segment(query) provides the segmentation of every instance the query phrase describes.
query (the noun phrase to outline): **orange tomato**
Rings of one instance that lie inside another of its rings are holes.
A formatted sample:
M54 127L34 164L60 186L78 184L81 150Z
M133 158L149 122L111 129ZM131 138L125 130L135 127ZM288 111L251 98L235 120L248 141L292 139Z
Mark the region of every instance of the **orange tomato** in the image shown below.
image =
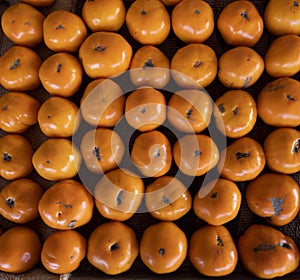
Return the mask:
M167 37L170 31L170 17L164 5L158 0L136 0L129 8L126 14L125 21L130 35L136 40L140 43L144 45L157 45L162 43Z
M41 198L43 193L43 189L39 184L34 181L30 179L23 178L14 181L10 183L3 188L0 193L0 214L5 218L16 223L24 224L31 221L35 219L39 216L38 209L38 204Z
M55 2L55 0L22 0L20 1L28 4L29 4L33 6L38 6L40 7L49 6Z
M107 274L112 275L116 275L124 272L130 269L138 255L139 250L139 246L137 238L133 230L129 227L119 222L111 221L98 226L91 234L88 241L88 247L87 258L90 263L97 268Z
M217 128L224 134L228 137L233 138L237 138L242 137L249 133L254 127L257 119L257 108L256 103L254 99L248 92L241 90L230 90L225 93L215 101L214 114L216 121Z
M188 242L184 232L175 224L172 222L160 222L150 226L144 231L140 244L140 255L143 262L150 270L158 274L163 274L173 272L177 270L186 258Z
M257 277L265 279L269 279L285 275L293 271L298 267L299 261L299 252L297 246L293 240L278 230L268 226L254 224L250 226L238 240L238 250L240 259L244 267L250 272Z
M0 138L0 153L1 157L0 164L0 176L8 180L12 180L27 176L32 172L33 168L31 160L32 159L33 149L31 144L24 136L15 134L9 134Z
M214 29L214 24L213 11L211 7L207 2L200 0L182 0L175 6L172 12L172 27L175 34L179 39L186 43L201 43L207 40L211 35Z
M2 15L1 22L1 26L4 33L8 38L16 44L25 46L30 47L34 47L43 41L43 23L45 16L40 12L31 6L26 4L21 3L17 3L12 5L6 9Z
M38 54L34 51L26 47L20 46L13 46L6 51L0 58L0 84L5 88L11 91L29 91L37 88L40 84L38 73L42 61Z
M38 100L27 94L19 92L10 92L5 94L0 97L0 128L9 133L22 133L26 131L30 126L37 123L37 117L38 111L40 107L40 103Z
M157 178L154 182L147 186L145 196L145 203L148 210L153 217L159 220L166 221L174 221L179 219L185 215L191 208L192 204L192 198L190 193L188 190L177 178L169 176L164 176Z
M225 7L219 15L217 21L217 25L218 29L226 43L235 46L246 46L250 47L254 45L258 42L262 35L264 26L263 20L258 11L255 5L249 1L234 1L225 6Z
M229 50L222 54L219 60L219 64L218 77L221 83L228 88L243 89L247 88L255 83L260 77L263 72L264 68L264 61L259 54L252 49L248 47L236 47Z
M73 229L81 226L87 223L91 220L93 211L94 203L93 197L87 188L81 183L71 179L69 180L62 180L56 183L47 189L39 202L38 209L41 217L45 224L54 229L65 230Z
M265 217L270 224L277 226L282 226L287 224L293 220L298 214L300 205L299 202L299 187L296 181L287 175L271 173L261 175L252 181L251 181L246 190L246 198L248 206L254 213L262 217Z
M223 226L219 226L205 225L193 233L189 241L189 259L192 264L198 272L206 276L217 277L224 276L229 274L233 272L237 264L238 256L237 250L233 240L229 231Z

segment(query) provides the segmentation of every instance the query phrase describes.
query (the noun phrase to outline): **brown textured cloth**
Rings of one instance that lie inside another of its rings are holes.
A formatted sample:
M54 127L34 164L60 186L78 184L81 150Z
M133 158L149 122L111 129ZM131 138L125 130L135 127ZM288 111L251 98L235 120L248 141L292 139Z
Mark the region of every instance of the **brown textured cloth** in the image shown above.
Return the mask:
M86 259L82 263L79 268L71 275L71 279L94 279L98 278L105 279L170 279L176 277L182 279L206 279L194 270L187 259L179 270L175 273L168 275L156 275L152 273L144 266L139 257L130 271L116 277L113 277L105 275L89 264ZM247 207L245 199L245 189L248 183L238 183L243 196L242 204L239 214L236 219L225 225L230 231L235 241L244 231L250 224L255 223L267 224L264 220L251 213ZM4 273L0 273L0 279L10 280L13 279L58 279L61 277L48 273L40 264L38 268L22 275L12 275ZM46 15L56 9L65 9L76 13L80 15L84 0L57 0L51 7L39 8ZM147 226L156 222L149 214L137 214L127 222L124 222L135 230L139 239ZM203 223L190 211L187 215L176 222L185 232L188 237ZM185 45L171 32L168 38L162 45L158 46L170 59L179 48ZM218 57L231 47L224 43L219 32L215 29L214 33L205 43L211 46L215 51ZM267 126L258 118L255 128L250 132L249 136L254 138L262 143L268 133L275 129ZM279 229L293 238L299 247L300 244L300 225L299 216L291 223ZM46 138L36 125L32 127L24 134L31 142L35 150ZM92 221L85 226L76 229L87 238L96 226L105 221L98 213L95 209ZM42 241L55 230L48 228L39 218L27 225L37 231ZM274 38L265 30L261 39L253 48L263 57L268 47ZM247 90L255 98L262 88L269 82L274 79L270 77L264 72L261 78L251 87ZM207 89L214 100L223 94L227 89L221 85L217 78ZM208 0L214 11L215 21L225 5L233 1L225 0ZM222 279L254 279L254 277L245 272L239 262L234 274ZM7 49L13 45L4 35L1 29L0 46L0 55L4 54ZM132 46L135 51L141 46L130 37L125 26L123 26L120 31ZM29 93L43 101L49 97L49 96L42 87ZM80 91L70 99L78 103L86 85L91 80L85 77ZM40 183L46 190L52 183L40 178L34 171L30 177ZM35 49L43 59L52 54L43 44ZM262 15L267 2L266 0L252 0ZM2 0L0 3L0 15L10 5L19 1L13 0L8 1ZM203 178L201 177L195 180L190 188L192 195L195 195ZM0 227L7 229L16 225L0 217ZM299 268L294 274L281 278L284 279L300 279ZM0 177L0 188L9 183ZM295 174L291 176L296 179L299 184L300 181L300 174ZM0 95L8 91L0 87ZM300 79L300 72L293 78ZM68 279L70 275L66 275L60 279ZM170 135L171 142L174 142L174 136ZM0 131L0 137L6 134L2 131ZM126 2L127 9L131 2ZM172 168L170 174L176 169ZM173 9L168 8L169 12Z

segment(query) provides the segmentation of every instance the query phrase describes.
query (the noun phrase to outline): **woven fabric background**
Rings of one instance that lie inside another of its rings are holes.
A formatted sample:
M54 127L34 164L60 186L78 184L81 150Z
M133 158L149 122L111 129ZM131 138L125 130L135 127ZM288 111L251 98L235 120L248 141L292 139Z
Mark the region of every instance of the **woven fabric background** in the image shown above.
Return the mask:
M144 266L139 257L130 271L116 277L113 277L105 275L89 264L86 259L81 263L80 268L70 275L65 275L65 279L71 277L71 279L92 279L96 278L107 279L170 279L175 277L183 279L205 279L194 270L187 259L179 270L175 273L167 275L156 275L152 273ZM226 224L234 239L236 241L239 237L249 225L255 223L267 224L264 220L252 214L247 207L245 199L245 189L247 186L247 182L238 184L243 195L242 205L239 213L236 219ZM46 15L52 11L58 9L65 9L80 15L84 0L56 0L55 4L49 7L41 8L40 11ZM157 221L147 213L135 214L136 215L125 223L134 229L140 241L144 229ZM23 275L13 275L0 273L0 279L10 280L11 279L57 279L60 277L49 273L41 266ZM184 231L188 238L202 223L191 210L188 214L176 222ZM171 31L170 35L165 42L158 47L171 59L177 50L184 45ZM215 51L218 57L231 47L225 44L216 28L212 35L205 43L212 47ZM262 144L265 138L274 128L266 125L258 118L255 128L247 135L257 140ZM280 227L280 230L294 239L300 249L300 221L298 216L294 221L284 227ZM30 140L35 150L46 138L40 130L37 124L28 130L23 136ZM88 238L94 228L106 221L95 209L92 221L86 225L76 230ZM261 39L253 48L263 57L274 37L265 30ZM47 226L39 219L27 224L37 231L42 241L50 234L55 231ZM275 79L270 77L264 72L260 79L252 86L247 90L255 98L265 85ZM214 101L228 90L216 78L213 83L206 88ZM220 12L231 0L209 0L208 2L214 10L215 22ZM246 273L239 262L235 273L223 279L255 279ZM1 29L0 40L0 55L3 55L7 49L13 45L5 36ZM129 36L125 25L121 28L120 32L128 41L132 45L134 52L142 46ZM30 92L42 102L50 96L42 87ZM43 60L53 53L42 44L35 49ZM90 79L85 76L81 89L71 99L78 104L84 90ZM36 172L33 172L30 177L37 181L46 189L54 183L45 180L38 176ZM194 197L204 177L200 177L195 179L193 183L189 189ZM254 0L250 2L255 4L262 16L268 0ZM16 225L0 216L0 227L6 230ZM14 0L6 1L0 0L0 16L4 10L12 4L19 1ZM297 275L300 271L299 269L292 275L288 275L282 279L300 279L300 275ZM162 129L169 137L172 143L176 140L172 134ZM291 176L300 184L300 174L298 173ZM9 183L0 177L0 188ZM0 96L8 91L0 87ZM300 79L300 72L293 78ZM173 166L169 174L176 171ZM0 131L0 138L6 132ZM131 2L126 2L127 9ZM263 172L268 171L267 166ZM228 144L232 141L228 139ZM168 8L170 12L173 10ZM126 128L123 133L126 133ZM166 96L168 99L168 92Z

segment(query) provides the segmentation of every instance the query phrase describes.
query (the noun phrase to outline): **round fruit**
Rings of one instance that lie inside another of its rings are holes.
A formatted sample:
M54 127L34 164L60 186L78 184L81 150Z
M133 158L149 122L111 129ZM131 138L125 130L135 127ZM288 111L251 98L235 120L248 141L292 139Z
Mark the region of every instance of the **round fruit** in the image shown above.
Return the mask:
M208 94L201 90L191 90L182 90L175 92L168 102L168 113L167 111L168 120L174 128L180 131L188 133L197 133L201 132L208 127L211 120L212 110L212 101Z
M126 15L125 21L130 35L136 40L140 43L144 45L157 45L162 43L167 37L170 31L170 17L164 5L158 0L136 0L129 8Z
M12 5L3 12L1 20L1 26L4 33L8 38L16 44L25 46L30 47L34 47L43 41L43 23L45 16L40 12L34 8L29 5L21 3L17 3Z
M223 85L229 88L243 89L247 88L255 83L259 78L263 72L264 68L264 62L260 55L252 49L248 47L236 47L222 54L219 60L219 64L218 77Z
M219 130L228 137L233 138L238 138L244 136L250 132L253 128L256 122L257 118L257 109L255 101L251 95L247 92L242 90L230 90L217 99L215 103L214 114L216 120L216 124Z
M186 43L201 43L207 40L211 35L214 29L214 22L213 11L211 7L207 2L200 0L184 0L179 2L175 7L172 12L172 27L175 34L179 39Z
M264 12L264 19L266 27L271 33L278 36L285 35L289 34L300 35L300 4L298 0L270 0L267 5Z
M126 11L125 6L122 0L113 0L115 1L107 0L97 0L89 1L91 0L86 0L82 8L82 17L88 27L92 32L103 31L118 31L122 26L125 21L125 17Z
M97 268L107 274L114 275L122 273L130 269L138 255L139 249L138 241L134 232L131 228L119 222L112 221L103 224L97 227L92 233L88 241L88 247L87 258L90 263Z
M33 155L32 160L33 165L38 174L42 177L46 179L51 181L55 181L72 178L76 175L81 163L81 156L79 151L77 147L73 145L71 141L67 139L52 139L50 138L43 142L38 148Z
M0 153L1 157L0 164L0 176L8 180L12 180L20 178L25 177L31 173L33 168L31 160L32 159L33 149L31 144L24 136L15 134L9 134L0 138Z
M120 74L125 71L129 68L132 55L132 49L128 42L119 34L112 32L107 32L103 31L101 32L96 32L92 34L84 41L80 47L79 52L79 57L82 62L84 70L89 77L94 78L106 78Z
M159 220L166 221L174 221L179 219L185 215L191 208L192 204L192 198L190 193L188 190L177 178L168 176L164 176L157 178L154 182L147 186L145 196L145 203L148 210L153 217Z
M21 226L17 226L8 230L0 236L0 271L11 273L23 273L28 271L37 265L40 259L41 245L40 239L36 233L31 229L27 227Z
M298 267L299 257L299 252L297 246L293 240L289 237L280 232L280 231L268 226L254 224L250 226L238 240L238 250L240 259L245 268L254 275L259 278L268 279L285 275L293 271Z
M21 224L29 222L35 219L39 216L38 209L38 204L43 194L43 190L41 186L37 183L29 179L23 178L14 181L10 183L3 188L0 193L0 214L5 218L16 223L20 223Z
M270 76L279 78L282 77L287 77L292 76L296 74L300 71L300 37L296 35L286 35L278 38L273 41L265 55L264 62L265 60L265 67L267 72Z
M49 236L45 241L42 248L41 255L41 260L44 267L49 271L53 273L59 274L63 274L70 273L77 269L82 261L86 254L87 247L87 243L83 236L75 231L71 230L66 231L58 231Z
M81 85L82 79L82 68L78 60L73 56L67 53L57 53L47 58L42 64L39 70L39 77L42 84L48 93L64 97L69 97L73 95L77 92Z
M254 4L249 1L234 1L225 6L225 7L220 14L217 21L217 25L218 29L226 43L235 46L246 46L250 47L254 45L258 42L262 35L264 26L263 20Z
M282 173L287 174L291 174L300 171L300 133L298 130L290 128L278 128L269 134L265 140L264 144L264 148L268 167L273 171Z
M66 138L72 136L77 130L79 126L80 122L80 116L78 112L78 108L76 104L69 100L65 98L59 97L49 97L41 106L39 110L37 118L38 120L39 126L42 132L49 137L64 137Z
M0 84L8 90L13 91L29 91L37 88L40 84L38 73L42 61L38 54L32 50L26 47L20 46L13 46L6 51L0 58L0 63L1 67L0 72Z
M176 52L171 61L171 73L173 78L178 85L184 88L205 87L212 83L217 74L217 58L215 53L213 49L207 45L194 43L185 46L181 48Z
M192 264L198 272L206 276L219 277L227 275L233 272L237 264L238 256L237 250L233 240L229 231L223 226L219 226L205 225L193 233L190 239L189 244L189 259Z
M44 41L47 47L51 50L57 52L76 52L86 37L87 35L87 30L83 21L79 16L73 13L66 10L55 10L48 15L45 19L43 23L43 27Z
M300 82L294 79L288 78L281 78L267 84L262 90L259 94L257 98L257 105L258 113L261 119L267 124L272 126L283 127L295 127L300 125Z
M89 131L83 136L80 147L81 153L84 160L86 166L91 172L96 173L104 173L110 170L114 169L118 167L123 157L125 150L124 144L118 133L112 130L105 128L97 128L99 129Z
M132 82L135 86L149 86L155 88L162 88L166 86L169 81L170 77L170 73L169 68L170 68L170 64L169 60L163 52L157 48L153 46L148 45L144 46L137 50L131 62L130 69L130 78Z
M162 222L149 226L144 232L140 244L140 255L143 262L150 270L154 272L159 274L163 274L173 272L177 270L181 265L185 259L187 254L187 239L184 233L177 225L172 222Z
M118 84L111 80L107 79L98 79L89 83L85 90L80 103L81 105L80 110L82 116L86 122L93 126L104 127L113 127L120 120L123 115L124 111L125 98L121 88Z
M197 216L201 219L210 224L217 226L222 225L234 219L237 215L239 211L241 203L242 196L240 191L237 185L231 181L223 179L219 179L212 181L206 185L201 187L196 195L194 199L193 206L194 211Z
M252 212L262 217L265 217L268 222L276 226L282 226L287 224L293 220L298 214L300 205L299 202L299 187L296 181L294 181L290 176L273 173L268 173L259 176L248 185L246 191L246 198L248 206Z
M127 220L132 217L139 207L142 201L144 192L144 184L142 179L132 172L128 170L124 169L116 169L105 174L96 185L94 190L95 204L98 210L103 217L113 220L119 221L123 221Z
M149 177L158 177L163 175L168 172L171 166L172 160L172 154L171 145L167 137L163 133L153 130L155 131L145 132L138 136L134 141L131 153L131 158L133 162L138 169L144 176Z
M242 137L235 141L222 151L218 165L218 169L222 177L226 179L238 182L250 180L256 178L261 172L265 166L266 160L264 152L260 144L255 140L249 137Z
M139 88L132 92L127 98L125 104L125 118L129 125L138 130L142 132L149 131L154 129L158 127L164 123L166 119L166 101L164 95L159 91L153 88L143 87L144 88Z
M10 92L5 94L0 97L0 128L5 131L9 133L22 133L26 131L30 126L37 123L37 116L40 105L39 101L31 96L24 93L18 92Z
M191 176L199 176L203 175L210 170L216 166L219 160L219 152L217 147L213 140L208 136L199 134L197 135L188 135L184 136L178 140L175 144L173 148L173 154L174 160L180 171L185 174Z
M61 180L50 187L45 191L39 203L38 208L41 217L45 224L52 228L62 230L67 230L76 228L86 224L91 220L93 211L94 203L93 197L85 186L81 183L74 180Z

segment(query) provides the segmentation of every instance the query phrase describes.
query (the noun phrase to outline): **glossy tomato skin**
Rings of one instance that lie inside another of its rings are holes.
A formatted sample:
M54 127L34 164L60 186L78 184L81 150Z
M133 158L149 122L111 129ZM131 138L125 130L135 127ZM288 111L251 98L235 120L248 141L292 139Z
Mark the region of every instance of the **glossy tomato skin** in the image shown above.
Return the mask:
M131 153L131 158L133 162L138 169L144 176L149 177L157 177L161 176L165 174L170 170L172 161L172 150L170 142L164 134L156 130L145 132L138 136L134 141Z
M269 83L262 89L257 98L257 104L258 114L263 121L267 124L272 126L281 127L295 127L300 125L300 113L299 109L300 103L300 82L294 79L290 78L279 78Z
M29 5L22 3L18 3L13 5L6 9L2 16L1 21L2 30L7 37L16 44L25 46L30 47L34 47L43 41L43 23L45 16L40 12L34 8Z
M45 6L49 6L55 2L55 0L22 0L20 1L28 4L29 4L33 6L43 7Z
M0 112L0 128L9 133L22 133L26 131L30 126L37 123L37 117L38 111L40 107L40 102L33 97L27 94L20 92L10 92L5 94L0 97L0 108L3 108Z
M77 228L87 223L91 220L93 211L94 203L93 197L88 190L83 184L72 179L68 180L61 180L53 185L45 191L39 203L38 208L42 220L49 226L55 229L66 230Z
M273 171L288 174L297 173L300 169L300 152L299 145L300 133L298 130L290 128L278 128L269 134L266 138L264 142L264 148L268 167Z
M212 225L219 226L224 224L234 219L237 215L240 209L242 196L240 191L237 185L233 182L228 180L222 179L217 179L219 180L214 180L205 185L201 187L197 193L194 198L193 204L193 208L196 215L203 220Z
M166 119L166 100L163 94L159 91L153 88L147 87L143 87L135 90L128 96L125 102L125 117L129 125L138 130L142 132L150 131L158 127L164 123Z
M175 163L178 167L180 171L187 175L192 176L199 176L203 175L210 170L216 166L219 160L219 152L218 148L215 143L210 137L205 135L198 134L196 135L186 135L182 137L174 144L173 149L173 156Z
M82 235L75 231L71 230L65 231L58 231L50 235L44 242L41 253L41 261L44 267L49 271L53 273L59 274L63 274L70 273L77 269L86 254L87 248L87 243L85 239Z
M73 56L67 53L61 52L53 55L47 58L42 64L39 70L39 77L43 86L47 92L53 95L65 97L69 97L75 94L79 89L81 85L83 72L82 68L78 60Z
M43 190L41 186L33 180L25 178L21 178L23 179L18 179L10 183L3 188L0 193L0 214L5 218L16 223L23 224L31 221L39 217L38 208L38 204L43 194Z
M118 31L122 26L125 21L126 8L122 0L117 0L113 1L107 0L98 0L90 1L86 0L82 8L82 17L86 24L92 32L103 31Z
M133 57L131 61L130 68L130 78L133 84L138 87L141 86L149 86L155 88L162 88L166 86L169 81L170 77L170 70L169 72L170 64L169 60L167 57L161 50L155 47L150 45L146 45L137 50Z
M218 77L221 83L225 86L229 88L238 89L245 89L254 84L260 77L263 72L264 68L264 61L260 55L252 49L248 47L240 46L229 50L222 54L219 60L219 64Z
M212 101L209 95L201 90L193 89L195 90L189 89L191 90L182 90L175 92L169 100L168 105L168 110L167 112L168 120L172 125L175 128L179 131L187 133L199 133L206 129L210 123L213 109Z
M229 274L233 272L237 264L238 256L237 250L233 240L229 231L223 226L219 226L205 225L194 232L191 237L189 241L189 259L196 270L200 273L206 276L224 276Z
M82 138L80 146L81 154L86 166L91 172L100 174L109 171L118 167L123 157L125 151L125 147L123 142L121 138L118 133L113 130L106 128L98 128L95 130L91 130L86 133Z
M163 274L173 272L177 270L186 258L187 252L187 248L188 244L187 239L184 233L177 225L172 222L160 222L149 226L144 232L140 244L140 255L143 262L150 270L158 274Z
M230 90L225 93L215 101L214 114L216 120L216 124L219 130L228 137L232 138L236 138L243 137L251 131L255 125L257 118L257 106L255 101L253 97L247 92L243 90Z
M280 37L279 37L272 42L269 48L264 57L266 71L270 76L278 78L284 77L288 77L292 76L296 74L300 71L300 37L296 35L285 35Z
M74 177L77 173L80 167L82 159L80 152L76 146L72 144L71 140L64 138L49 138L42 143L34 153L32 157L32 162L35 169L40 176L46 179L51 181L55 181L67 179Z
M136 40L140 43L144 45L157 45L162 43L167 37L170 31L171 25L170 21L170 17L164 5L158 0L137 0L131 5L127 11L125 21L130 35Z
M151 215L155 218L159 220L166 221L174 221L179 219L185 215L191 208L192 204L192 198L190 193L188 190L177 178L169 176L163 176L158 178L146 188L145 199L146 206Z
M79 16L73 13L66 10L56 10L47 15L43 23L43 29L44 41L47 47L51 50L57 52L76 52L86 37L87 35L87 30L83 21Z
M264 19L266 28L273 34L278 36L285 35L289 34L300 35L300 6L298 1L290 0L270 0L267 5L264 12Z
M296 181L287 175L272 173L267 173L262 175L261 175L249 183L246 190L246 199L248 206L252 212L262 217L265 217L270 224L277 226L282 226L291 222L297 215L299 211L299 187Z
M266 162L266 157L264 151L262 147L257 141L252 138L248 137L243 137L236 140L226 148L222 151L218 165L218 169L221 173L221 176L226 179L238 182L250 180L255 178L261 173L265 166Z
M211 7L207 2L200 0L183 0L175 6L172 12L172 27L175 34L181 40L186 43L201 43L207 40L211 35L213 31L214 27L213 9Z
M41 106L38 112L37 118L39 126L42 131L46 136L51 137L69 137L73 135L77 130L79 126L80 122L80 118L79 109L77 105L68 99L58 96L54 96L47 99Z
M87 75L93 79L98 78L108 78L120 74L125 71L129 68L132 55L132 48L128 42L119 34L112 32L101 31L93 33L87 37L85 41L81 45L79 51L79 57L82 62L83 67Z
M16 226L3 233L0 237L0 270L5 272L14 273L22 273L26 272L35 267L38 263L40 259L41 246L41 242L37 234L33 230L28 227L22 226Z
M238 240L238 250L240 259L244 267L255 276L264 279L270 279L276 277L285 275L293 271L298 267L299 257L299 252L297 246L293 240L279 231L269 226L254 224L250 226Z
M213 49L207 45L198 43L191 43L177 50L172 59L171 62L172 77L179 86L185 88L200 88L205 87L212 83L215 78L217 74L217 57Z
M24 136L16 134L9 134L0 138L0 153L1 157L0 164L0 176L8 180L12 180L28 176L32 172L33 168L31 160L33 152L33 149L31 144Z
M92 233L89 238L88 243L87 260L94 266L103 272L109 275L116 275L124 272L130 269L139 253L139 246L137 238L134 231L131 228L120 222L110 221L98 226Z
M28 91L36 89L40 85L40 81L38 76L38 72L42 61L38 54L33 50L23 46L13 46L6 51L0 58L1 69L0 70L0 84L5 88L11 91Z
M261 37L263 32L264 25L263 20L254 4L249 1L233 1L224 7L218 18L217 23L217 27L226 43L235 46L246 46L251 47L256 44Z
M94 189L95 205L101 215L106 218L113 220L120 221L124 221L130 219L138 209L141 204L143 198L144 192L144 185L143 180L134 173L126 169L115 169L105 174L96 185Z

